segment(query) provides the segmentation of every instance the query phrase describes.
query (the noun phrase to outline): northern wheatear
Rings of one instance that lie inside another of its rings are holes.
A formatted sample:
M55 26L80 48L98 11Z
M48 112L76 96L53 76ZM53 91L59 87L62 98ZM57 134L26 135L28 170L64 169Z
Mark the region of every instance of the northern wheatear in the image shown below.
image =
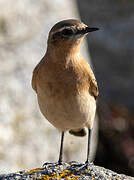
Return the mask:
M62 160L63 142L64 136L64 132L68 130L72 134L78 136L83 136L87 133L84 128L87 127L88 129L88 143L87 158L86 163L89 163L90 137L90 133L93 126L94 119L96 110L96 99L98 95L98 88L96 80L90 66L80 53L80 49L81 43L86 34L90 32L98 30L98 28L89 27L80 21L73 19L67 19L59 22L53 26L49 33L46 53L45 55L33 71L32 84L33 89L36 91L39 105L41 111L48 121L58 129L62 131L60 151L59 159L58 163L61 164Z

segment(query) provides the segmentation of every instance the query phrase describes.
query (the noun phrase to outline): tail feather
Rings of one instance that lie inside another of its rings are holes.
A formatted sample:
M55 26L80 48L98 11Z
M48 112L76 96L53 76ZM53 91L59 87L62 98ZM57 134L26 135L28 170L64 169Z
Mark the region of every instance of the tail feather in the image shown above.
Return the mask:
M70 129L69 133L75 136L77 136L82 137L86 135L86 131L83 127L83 129L71 130Z

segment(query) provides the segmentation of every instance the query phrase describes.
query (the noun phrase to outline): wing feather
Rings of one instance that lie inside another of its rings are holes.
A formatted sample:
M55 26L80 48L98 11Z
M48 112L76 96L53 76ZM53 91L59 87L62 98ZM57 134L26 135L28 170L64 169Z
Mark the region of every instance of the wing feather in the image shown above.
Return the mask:
M93 72L92 71L91 69L90 74L90 80L89 78L90 86L90 92L95 98L96 100L99 94L99 92L97 82Z

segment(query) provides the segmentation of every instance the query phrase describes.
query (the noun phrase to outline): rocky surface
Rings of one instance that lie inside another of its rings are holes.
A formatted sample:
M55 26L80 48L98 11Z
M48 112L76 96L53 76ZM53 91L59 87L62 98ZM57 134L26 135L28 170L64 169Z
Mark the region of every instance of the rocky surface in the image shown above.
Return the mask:
M63 180L70 180L68 179L77 180L134 180L134 178L119 174L116 173L107 169L91 164L89 165L88 170L85 165L86 164L74 162L69 162L71 163L64 163L61 165L56 164L58 163L45 163L43 167L44 168L39 168L30 170L17 172L18 173L6 174L0 175L0 180L33 180L49 180L47 179L56 180L60 179Z

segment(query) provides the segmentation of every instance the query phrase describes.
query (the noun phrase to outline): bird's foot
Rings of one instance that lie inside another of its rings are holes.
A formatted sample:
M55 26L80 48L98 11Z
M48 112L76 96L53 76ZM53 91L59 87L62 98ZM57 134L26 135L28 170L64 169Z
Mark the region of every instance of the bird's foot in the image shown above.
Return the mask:
M90 169L90 168L93 164L93 162L87 161L85 163L81 165L80 169Z
M47 162L43 164L43 167L46 166L53 164L54 163L51 163Z
M57 165L63 165L65 163L62 161L60 159L57 163Z
M62 161L57 161L59 162L51 163L47 162L43 164L43 167L48 166L55 166L53 165L57 166L64 165L66 164Z
M85 167L86 169L90 169L90 166L93 165L93 162L90 162L89 160L85 162Z

